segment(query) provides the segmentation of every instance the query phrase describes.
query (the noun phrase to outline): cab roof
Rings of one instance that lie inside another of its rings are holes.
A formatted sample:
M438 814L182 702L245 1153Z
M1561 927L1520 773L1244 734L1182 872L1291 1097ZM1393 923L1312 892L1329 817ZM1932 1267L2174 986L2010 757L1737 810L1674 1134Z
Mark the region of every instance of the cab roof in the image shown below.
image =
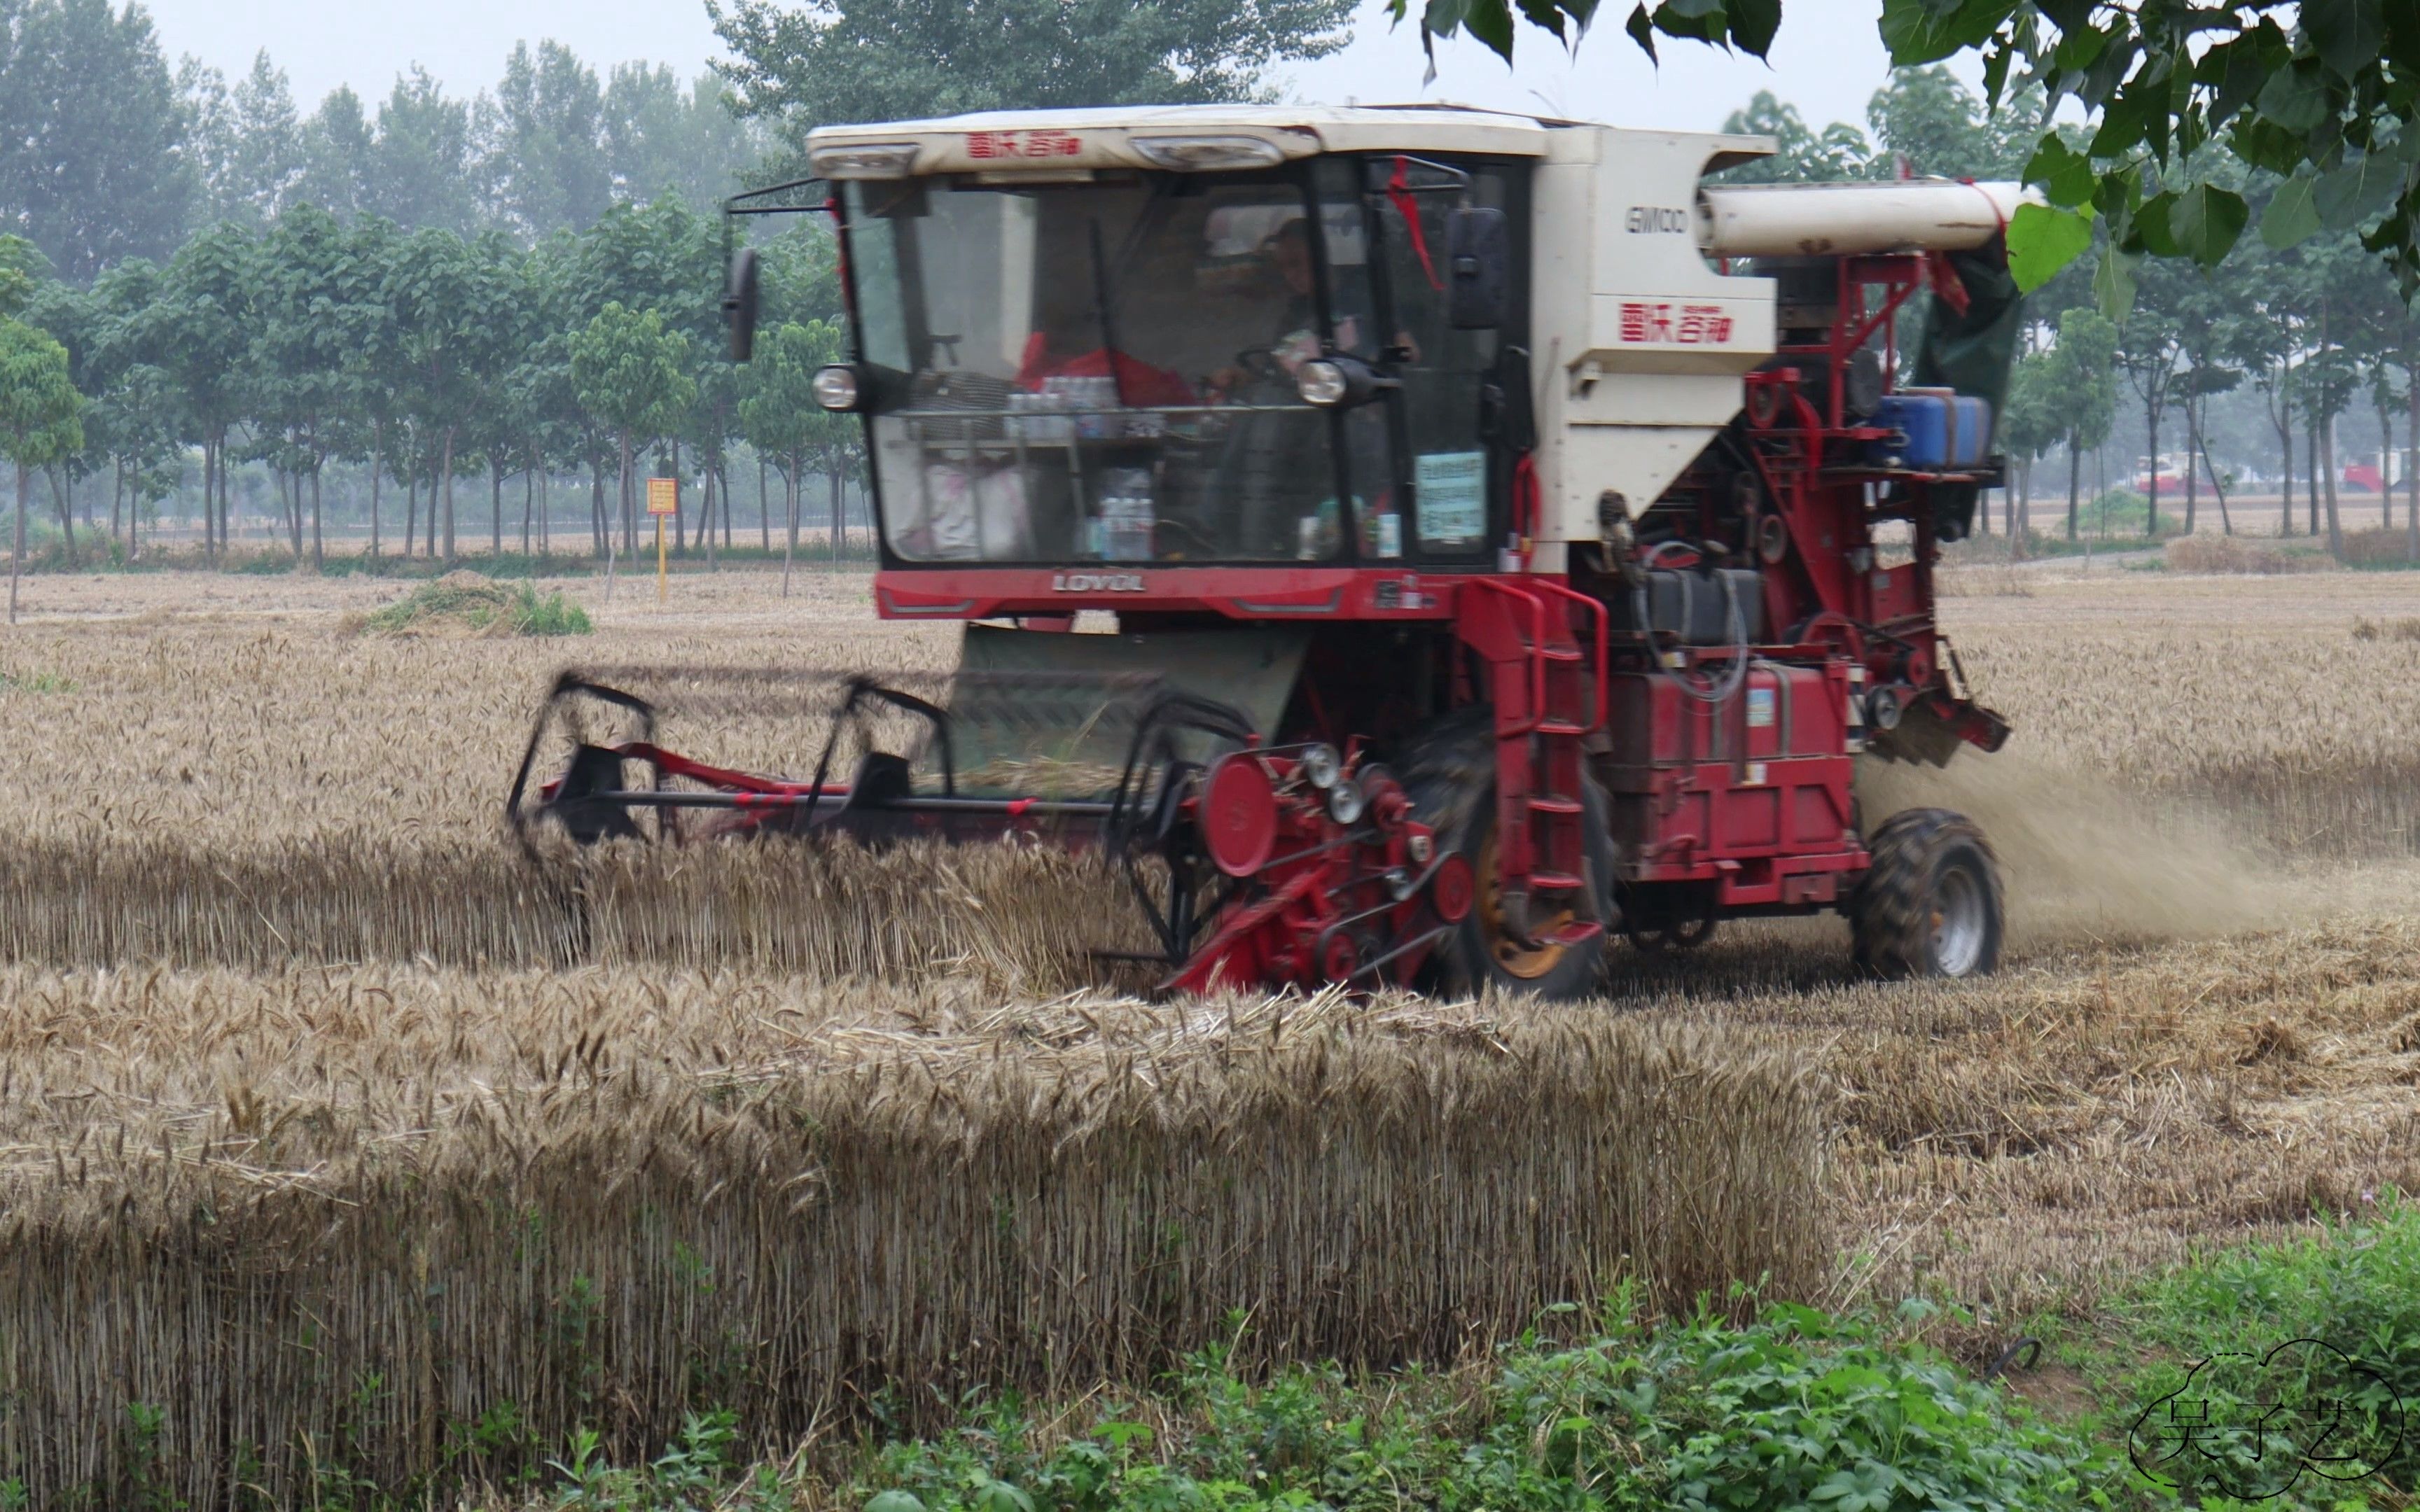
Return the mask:
M1370 150L1455 151L1511 156L1544 156L1549 131L1574 123L1457 105L1353 106L1218 104L1119 106L1059 110L985 112L933 119L818 127L807 139L811 155L819 147L920 141L936 160L955 155L945 150L953 143L989 138L988 146L1020 147L1039 138L1071 167L1113 165L1090 160L1105 153L1122 163L1128 154L1116 150L1132 138L1171 135L1233 135L1265 140L1289 159L1327 152ZM981 166L1001 167L1016 161L984 158ZM918 173L946 168L944 162L920 163ZM1065 152L1061 138L1073 138L1077 149Z

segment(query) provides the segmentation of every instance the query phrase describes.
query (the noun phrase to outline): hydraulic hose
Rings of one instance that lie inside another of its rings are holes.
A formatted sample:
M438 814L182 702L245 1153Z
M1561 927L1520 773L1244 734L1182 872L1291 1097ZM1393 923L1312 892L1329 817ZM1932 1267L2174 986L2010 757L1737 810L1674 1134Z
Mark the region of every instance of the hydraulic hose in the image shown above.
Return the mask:
M1729 573L1718 573L1726 595L1727 618L1731 636L1731 657L1726 672L1709 689L1692 673L1677 671L1672 674L1683 694L1699 702L1719 705L1736 695L1749 670L1749 639L1736 584ZM1653 652L1654 637L1648 589L1652 579L1644 572L1633 589L1634 615ZM1657 560L1669 548L1689 548L1681 541L1664 541L1648 550L1643 563L1651 573Z

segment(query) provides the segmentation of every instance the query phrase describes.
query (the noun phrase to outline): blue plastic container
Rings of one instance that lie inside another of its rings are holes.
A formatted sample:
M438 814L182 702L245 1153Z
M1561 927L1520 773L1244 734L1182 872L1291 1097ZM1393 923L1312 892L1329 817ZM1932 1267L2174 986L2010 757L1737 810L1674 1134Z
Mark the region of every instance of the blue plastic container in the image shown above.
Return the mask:
M1992 409L1985 399L1941 393L1901 393L1885 397L1871 424L1904 434L1904 442L1888 440L1872 443L1875 458L1889 465L1922 471L1981 465L1988 456L1992 428Z

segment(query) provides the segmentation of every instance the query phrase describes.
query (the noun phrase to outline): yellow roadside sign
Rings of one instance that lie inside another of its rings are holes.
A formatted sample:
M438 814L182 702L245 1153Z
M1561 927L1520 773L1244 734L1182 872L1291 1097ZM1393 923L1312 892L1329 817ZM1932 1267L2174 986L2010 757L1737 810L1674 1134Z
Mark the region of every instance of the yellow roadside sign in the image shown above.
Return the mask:
M667 566L664 518L677 514L679 486L677 478L649 478L647 488L647 513L655 517L659 562L659 600L663 601L667 594Z

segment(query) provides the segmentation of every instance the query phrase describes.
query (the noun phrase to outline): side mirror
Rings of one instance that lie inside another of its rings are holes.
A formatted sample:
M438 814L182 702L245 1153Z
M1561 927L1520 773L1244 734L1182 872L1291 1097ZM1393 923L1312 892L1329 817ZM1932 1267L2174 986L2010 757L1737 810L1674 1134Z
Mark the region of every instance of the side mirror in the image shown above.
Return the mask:
M1467 207L1451 211L1447 224L1448 301L1450 325L1458 330L1487 330L1500 328L1508 317L1511 284L1511 248L1508 220L1503 209Z
M734 255L721 305L728 332L731 361L742 363L751 362L759 307L759 259L755 250L743 248Z

